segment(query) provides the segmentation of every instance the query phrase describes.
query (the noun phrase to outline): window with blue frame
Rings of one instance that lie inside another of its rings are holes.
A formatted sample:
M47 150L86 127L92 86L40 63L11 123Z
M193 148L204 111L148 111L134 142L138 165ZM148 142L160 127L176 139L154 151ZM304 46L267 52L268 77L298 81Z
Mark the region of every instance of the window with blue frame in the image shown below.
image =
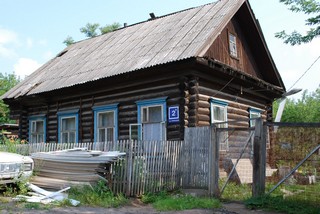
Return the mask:
M163 97L161 98L154 99L139 101L137 101L138 119L138 124L132 124L131 129L134 133L130 133L130 136L136 136L136 139L146 140L150 140L159 141L166 140L166 101L167 97Z
M255 127L256 122L255 118L260 118L261 116L261 110L260 110L253 108L249 108L249 109L250 125L249 123L250 127Z
M29 143L39 143L46 142L46 117L43 115L39 115L37 116L33 116L29 117Z
M113 105L93 107L94 115L94 142L100 142L115 141L117 140L118 132L118 104L113 104Z
M78 143L78 110L75 110L71 111L57 112L58 118L58 142L61 143Z
M212 98L210 101L211 119L211 123L216 125L217 128L228 128L227 117L227 109L228 103L225 101L217 99ZM228 132L229 131L225 130L221 132L220 133L220 150L228 150Z

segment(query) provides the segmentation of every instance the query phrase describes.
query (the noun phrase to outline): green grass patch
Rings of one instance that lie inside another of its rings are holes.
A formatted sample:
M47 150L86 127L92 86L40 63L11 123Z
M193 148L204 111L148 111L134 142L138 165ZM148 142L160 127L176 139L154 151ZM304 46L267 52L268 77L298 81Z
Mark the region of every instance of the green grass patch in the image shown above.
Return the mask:
M69 198L71 198L80 201L81 205L104 207L108 208L109 207L118 207L127 203L128 200L122 195L114 195L112 191L108 188L104 182L97 182L99 183L93 186L86 185L84 186L72 187L69 191Z
M251 185L247 184L238 184L231 182L229 182L225 188L223 193L222 193L221 197L223 200L232 201L242 201L251 198L252 194L252 192ZM219 187L220 185L220 190L225 181L224 180L220 180Z
M285 199L281 196L263 196L265 197L252 198L245 201L245 204L247 208L252 209L258 209L269 210L286 213L291 214L299 214L303 213L314 214L319 214L320 206L316 206L309 203L305 201L299 201L291 199Z
M218 199L202 197L194 197L192 196L179 193L180 194L174 193L169 193L165 191L161 191L163 192L155 193L149 193L142 196L141 201L144 203L152 203L153 207L158 211L175 211L179 210L198 209L210 209L217 208L221 207L221 203Z

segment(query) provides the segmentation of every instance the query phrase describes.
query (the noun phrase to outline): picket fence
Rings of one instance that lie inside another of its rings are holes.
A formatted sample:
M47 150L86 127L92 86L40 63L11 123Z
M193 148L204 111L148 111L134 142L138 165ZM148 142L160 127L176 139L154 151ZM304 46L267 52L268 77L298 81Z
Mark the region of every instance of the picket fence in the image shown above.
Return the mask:
M45 152L75 148L86 148L91 150L110 151L115 151L126 152L126 156L113 163L110 169L110 174L106 175L109 181L109 185L114 193L123 193L128 196L138 196L147 192L156 192L164 189L171 190L177 188L198 188L207 189L208 185L208 147L209 141L199 139L200 135L192 135L198 140L178 141L132 141L128 140L112 142L78 143L59 144L55 143L23 144L15 144L7 146L0 144L0 151L5 151L14 152L25 155L29 155L38 152Z

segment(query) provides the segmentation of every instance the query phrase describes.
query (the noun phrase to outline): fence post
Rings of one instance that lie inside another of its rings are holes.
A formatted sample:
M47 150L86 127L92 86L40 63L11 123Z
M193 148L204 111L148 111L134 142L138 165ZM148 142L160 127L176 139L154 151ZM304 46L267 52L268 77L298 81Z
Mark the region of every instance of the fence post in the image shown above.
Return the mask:
M127 173L126 180L126 196L129 197L131 193L131 184L132 178L133 162L133 145L134 141L130 140L128 141L129 145L127 157L127 170L126 175Z
M253 177L252 196L255 197L260 196L264 194L265 192L265 179L266 157L266 139L267 129L266 131L267 126L263 127L263 122L261 117L256 120L255 128L254 143L253 169Z
M213 196L218 198L220 196L219 185L219 144L217 136L217 130L215 126L211 126L210 129L210 134L209 153L209 180L208 178L209 184L209 196Z

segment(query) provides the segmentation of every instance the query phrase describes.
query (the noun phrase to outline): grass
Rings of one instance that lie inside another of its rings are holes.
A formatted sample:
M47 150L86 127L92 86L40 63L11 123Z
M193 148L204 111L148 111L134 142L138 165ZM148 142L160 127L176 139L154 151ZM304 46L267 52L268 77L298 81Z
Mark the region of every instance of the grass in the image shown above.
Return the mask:
M180 194L174 193L169 193L165 191L161 191L163 192L155 193L149 193L142 196L141 201L144 203L151 203L156 210L159 211L171 211L186 210L199 208L200 209L210 209L217 208L221 207L221 203L218 199L202 197L196 197L179 193Z
M252 195L251 185L247 184L239 184L239 185L232 182L229 182L224 190L224 191L221 196L221 197L223 200L232 201L243 201L250 198ZM221 189L223 180L222 182L221 180L221 185L219 184Z
M126 204L128 200L122 195L114 195L105 184L104 182L98 182L98 184L94 186L85 185L85 186L72 187L69 191L69 198L71 198L79 201L83 205L91 206L104 207L118 207Z
M267 210L287 213L294 214L306 213L311 214L315 213L320 214L320 209L319 200L320 184L312 185L282 185L275 190L271 195L257 198L252 198L252 193L251 186L244 184L238 185L234 183L228 183L224 191L222 196L222 200L233 201L243 201L248 209L262 209ZM275 184L268 183L266 186L266 192L268 192ZM285 190L287 192L293 193L292 195L288 196L284 194Z
M247 208L252 209L261 209L280 212L291 214L299 214L303 213L314 214L319 214L320 212L320 206L315 206L311 204L304 201L299 201L291 199L285 199L281 196L263 196L265 197L252 198L245 201L245 204Z

